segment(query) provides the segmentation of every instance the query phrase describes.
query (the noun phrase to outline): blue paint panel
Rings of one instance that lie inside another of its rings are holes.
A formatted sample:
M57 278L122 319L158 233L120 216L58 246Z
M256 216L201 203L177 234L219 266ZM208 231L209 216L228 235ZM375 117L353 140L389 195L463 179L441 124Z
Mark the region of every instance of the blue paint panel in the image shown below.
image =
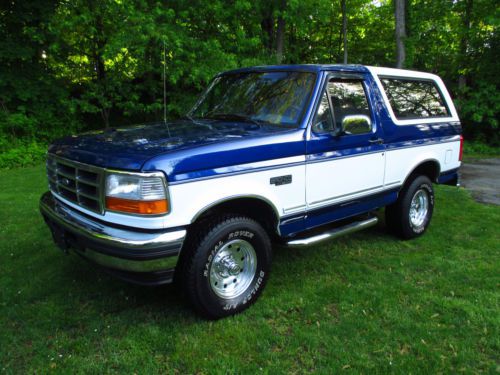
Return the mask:
M166 125L162 123L130 127L66 137L58 140L49 147L49 152L80 162L113 169L134 170L150 170L160 159L162 166L158 169L168 173L185 165L186 159L193 159L190 164L199 163L198 167L189 169L190 170L222 167L240 163L274 158L305 153L302 147L292 144L303 143L303 130L269 126L258 126L254 124L216 121L198 121L180 120ZM248 148L254 150L258 149L264 153L252 156L246 155L234 157L240 151L244 154ZM171 168L162 169L164 165L172 164ZM215 154L219 154L215 159L207 160ZM147 167L143 167L147 160L151 160ZM207 153L205 157L200 156L203 152ZM222 153L226 158L220 159ZM187 170L177 171L181 174ZM279 148L277 143L283 146ZM287 151L285 147L290 147Z
M171 182L177 182L214 176L227 173L240 172L242 166L238 165L301 155L305 154L304 135L304 130L298 129L274 134L269 134L265 136L248 137L231 141L198 147L152 158L143 165L143 171L158 170L164 171ZM246 170L250 171L252 166L248 166Z
M438 184L443 184L456 185L458 181L458 168L452 170L441 173L438 179Z
M292 217L282 218L279 228L281 235L285 237L292 235L301 231L311 229L322 225L368 212L395 202L397 199L399 188L397 188L367 196L349 202L344 202L310 211L307 212L305 216L303 214Z

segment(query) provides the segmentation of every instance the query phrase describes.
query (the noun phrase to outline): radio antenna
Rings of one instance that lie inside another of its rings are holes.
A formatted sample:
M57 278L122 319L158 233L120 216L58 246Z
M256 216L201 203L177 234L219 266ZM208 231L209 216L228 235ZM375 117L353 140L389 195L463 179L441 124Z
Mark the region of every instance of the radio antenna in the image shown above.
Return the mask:
M163 42L163 121L167 128L169 138L170 136L171 138L169 126L167 122L167 118L166 97L166 43L164 39Z

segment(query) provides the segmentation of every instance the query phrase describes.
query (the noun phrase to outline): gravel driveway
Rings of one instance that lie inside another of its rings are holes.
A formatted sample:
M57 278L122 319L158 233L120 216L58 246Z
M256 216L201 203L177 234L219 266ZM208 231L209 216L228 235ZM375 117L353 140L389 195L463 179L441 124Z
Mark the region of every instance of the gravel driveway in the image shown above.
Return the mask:
M500 158L491 158L489 159L483 159L473 160L463 163L461 169L460 168L461 185L470 191L475 199L480 202L485 203L500 205Z

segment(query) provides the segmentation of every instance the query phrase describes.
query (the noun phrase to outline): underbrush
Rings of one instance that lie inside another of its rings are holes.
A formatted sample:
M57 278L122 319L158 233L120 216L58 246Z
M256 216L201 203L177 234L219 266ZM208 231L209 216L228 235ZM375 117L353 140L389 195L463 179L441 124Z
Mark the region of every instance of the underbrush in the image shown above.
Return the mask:
M21 142L9 143L6 141L0 141L0 169L11 169L13 168L31 166L37 164L44 160L47 149L47 144L45 143L35 141L27 142L28 141Z

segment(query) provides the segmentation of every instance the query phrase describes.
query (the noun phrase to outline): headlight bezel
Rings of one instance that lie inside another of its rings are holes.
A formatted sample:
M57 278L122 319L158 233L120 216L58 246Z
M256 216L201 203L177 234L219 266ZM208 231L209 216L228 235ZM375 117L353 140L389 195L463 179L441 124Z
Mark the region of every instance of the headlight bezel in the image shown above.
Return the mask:
M126 215L145 217L152 217L165 216L171 212L171 207L167 180L163 172L158 171L146 172L135 172L116 170L109 170L107 169L104 175L103 181L102 198L104 211ZM116 195L108 195L108 189L109 179L116 176L118 180L128 178L135 178L141 181L155 178L160 180L164 195L164 198L154 199L135 199L123 198L120 194ZM129 211L119 210L108 207L108 198L116 200L121 200L125 202L134 202L140 205L145 205L157 202L164 201L166 205L166 209L164 212L152 213L131 212Z

